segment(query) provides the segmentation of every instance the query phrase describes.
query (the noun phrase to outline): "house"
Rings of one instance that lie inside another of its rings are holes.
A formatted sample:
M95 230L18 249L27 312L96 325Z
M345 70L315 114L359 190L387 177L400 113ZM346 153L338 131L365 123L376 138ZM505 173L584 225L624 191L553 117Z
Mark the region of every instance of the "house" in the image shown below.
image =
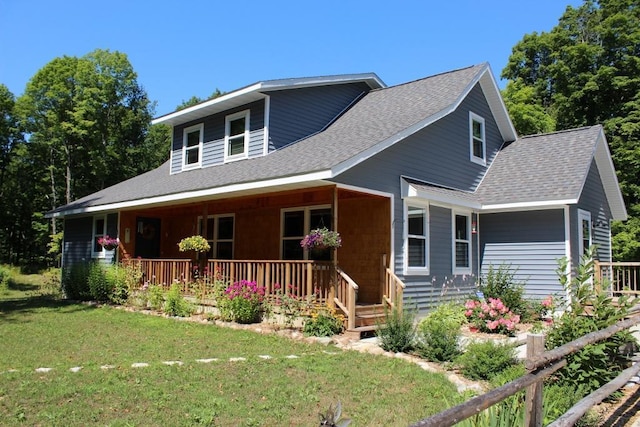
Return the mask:
M189 278L188 260L176 247L181 238L200 233L211 242L208 265L229 277L259 280L267 286L289 283L301 294L321 290L352 318L355 305L410 300L424 311L439 300L443 292L469 293L488 266L508 263L527 284L526 293L534 299L562 291L555 272L558 258L565 256L575 262L587 247L597 243L597 257L604 261L611 259L610 220L626 220L626 212L602 126L518 138L488 64L482 64L388 87L374 73L263 81L153 120L173 127L173 141L169 161L156 169L62 206L47 215L64 218L63 267L82 260L129 256L143 258L147 279L165 282ZM322 226L339 231L344 245L337 250L311 253L298 244L309 230ZM119 251L107 252L95 240L106 233L121 239ZM339 273L336 281L327 279L327 265L333 265Z

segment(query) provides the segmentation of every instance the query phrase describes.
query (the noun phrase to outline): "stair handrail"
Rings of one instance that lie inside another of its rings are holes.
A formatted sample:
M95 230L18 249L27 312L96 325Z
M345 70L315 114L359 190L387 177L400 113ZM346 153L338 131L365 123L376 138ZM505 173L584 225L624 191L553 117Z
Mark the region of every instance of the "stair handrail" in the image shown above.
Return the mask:
M336 271L338 276L338 280L335 287L340 287L341 283L346 284L345 292L337 291L334 301L345 313L347 317L347 329L355 329L355 317L356 295L359 287L354 280L339 267L336 266Z
M385 292L387 293L383 297L387 304L392 308L396 305L398 310L402 310L403 293L406 286L402 280L388 267L385 267Z

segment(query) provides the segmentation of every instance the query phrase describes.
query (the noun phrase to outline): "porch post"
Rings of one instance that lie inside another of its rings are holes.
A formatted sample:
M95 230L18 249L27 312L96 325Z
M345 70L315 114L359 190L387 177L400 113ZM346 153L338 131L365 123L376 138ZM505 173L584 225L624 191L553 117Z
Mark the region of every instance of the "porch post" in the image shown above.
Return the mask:
M332 271L332 281L330 289L329 298L329 305L334 308L334 299L337 294L338 296L338 275L337 271L338 263L338 248L333 249L333 258L332 262L333 266ZM334 231L338 232L338 190L337 186L333 186L332 219L332 227ZM354 315L354 313L349 313L349 321Z

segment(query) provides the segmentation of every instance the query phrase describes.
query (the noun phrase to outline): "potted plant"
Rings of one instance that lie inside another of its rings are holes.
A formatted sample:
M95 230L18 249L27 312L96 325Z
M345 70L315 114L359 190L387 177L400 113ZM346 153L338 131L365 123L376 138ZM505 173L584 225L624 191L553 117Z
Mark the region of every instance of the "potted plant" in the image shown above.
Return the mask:
M210 246L206 239L202 236L198 235L188 237L184 238L178 243L179 251L184 252L188 252L193 251L197 253L209 252Z
M105 250L110 251L114 250L115 249L119 246L119 239L117 238L113 238L108 235L104 235L106 236L99 237L97 241L99 245L101 245Z
M325 227L321 227L313 230L301 240L300 245L304 248L309 250L331 248L337 248L341 246L341 238L338 232L329 230Z

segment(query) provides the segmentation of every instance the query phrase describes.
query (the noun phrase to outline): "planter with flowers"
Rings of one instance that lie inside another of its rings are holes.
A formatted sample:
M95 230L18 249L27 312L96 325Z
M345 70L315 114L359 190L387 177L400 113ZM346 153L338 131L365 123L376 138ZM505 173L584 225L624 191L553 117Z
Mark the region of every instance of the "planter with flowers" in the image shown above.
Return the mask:
M341 246L341 238L339 232L329 230L325 227L319 228L313 230L301 240L300 245L304 248L309 250L318 249L325 249L329 248L334 249Z
M97 239L97 241L99 245L101 245L105 250L110 251L112 251L116 249L119 245L119 239L117 238L113 238L108 235L106 235Z
M197 235L193 235L182 239L178 244L179 250L181 252L192 253L193 271L193 278L197 280L200 276L200 271L204 271L204 265L206 260L206 256L201 256L201 254L205 254L210 250L210 246L207 240L203 236Z

